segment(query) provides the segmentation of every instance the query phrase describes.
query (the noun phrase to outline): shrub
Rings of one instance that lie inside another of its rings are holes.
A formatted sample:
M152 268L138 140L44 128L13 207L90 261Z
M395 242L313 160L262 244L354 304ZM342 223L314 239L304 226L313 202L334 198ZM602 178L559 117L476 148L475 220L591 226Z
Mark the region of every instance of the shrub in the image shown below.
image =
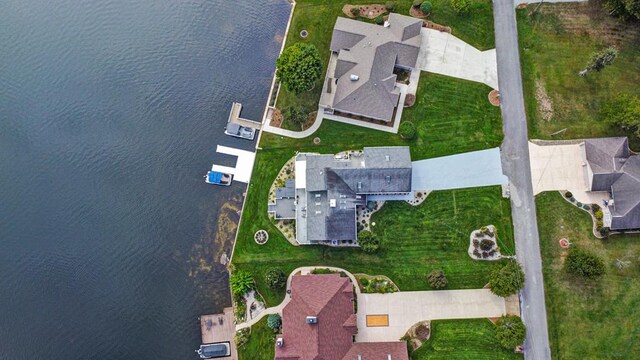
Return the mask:
M405 140L410 140L415 138L416 132L416 127L414 123L409 121L404 121L400 124L398 132L401 138Z
M451 0L451 6L457 14L465 14L469 12L471 7L471 2L468 0Z
M381 15L378 16L374 18L374 23L380 25L382 25L384 22L384 17Z
M573 194L571 192L567 191L564 195L566 199L567 198L568 199L573 197Z
M581 202L577 202L576 204L578 207L582 207L582 203Z
M476 248L475 250L474 248L473 255L478 258L482 256L481 255L480 253Z
M278 58L276 62L277 75L281 82L286 86L288 90L296 94L309 90L322 73L322 65L319 52L314 45L303 43L297 43L286 48Z
M448 280L446 278L445 273L441 270L434 270L429 273L429 274L427 278L430 286L434 289L441 289L445 288L448 284Z
M488 258L489 255L488 252L484 251L482 253L482 258L484 259Z
M427 15L431 13L432 11L432 4L428 1L423 1L420 6L420 10L423 14Z
M526 328L520 317L511 315L512 316L501 316L496 322L496 338L505 349L513 349L523 343L526 337Z
M596 223L596 227L598 228L602 228L604 224L603 225L603 221L599 220Z
M284 119L290 122L295 125L303 126L309 116L301 106L297 105L298 106L292 106L288 107L283 110L283 115Z
M576 200L573 196L569 198L570 202L572 202L572 203L576 201Z
M489 284L493 293L499 296L506 297L517 293L524 285L524 273L519 263L515 261L509 261L506 265L493 271L490 276Z
M414 0L412 4L413 7L418 7L425 1L423 0Z
M350 9L350 13L354 16L356 17L360 15L360 8L358 7L353 7Z
M385 7L388 12L392 12L394 9L394 3L392 1L388 1L385 3Z
M592 208L587 204L584 204L583 207L583 209L588 211Z
M360 283L363 287L367 287L370 283L370 281L366 278L363 278L359 279Z
M473 243L474 247L478 247L479 243L479 240L475 239L473 239Z
M380 245L379 241L375 235L371 231L363 230L358 235L358 242L363 251L369 253L373 253L379 250Z
M492 240L487 239L483 239L480 243L480 249L484 251L488 251L492 249L495 244Z
M286 284L287 280L286 273L285 275L284 271L278 268L272 268L267 271L265 275L265 281L268 286L272 289L276 290L284 288Z
M274 330L279 329L282 325L282 320L280 315L276 313L277 314L270 314L267 319L267 325L270 329Z
M230 285L232 293L237 296L241 296L245 294L254 289L254 282L252 274L246 271L240 270L232 273L230 277Z
M603 275L605 272L605 265L603 260L595 254L580 248L574 248L569 253L565 260L565 270L570 273L588 278L594 278Z
M608 227L604 227L598 230L601 236L606 237L608 237L610 230Z

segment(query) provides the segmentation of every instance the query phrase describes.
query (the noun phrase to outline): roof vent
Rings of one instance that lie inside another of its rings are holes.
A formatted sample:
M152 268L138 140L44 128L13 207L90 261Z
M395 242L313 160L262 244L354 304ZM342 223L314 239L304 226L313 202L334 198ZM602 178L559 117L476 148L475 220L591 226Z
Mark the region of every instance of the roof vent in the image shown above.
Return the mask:
M330 199L330 207L336 207L336 199Z
M316 316L307 316L305 320L306 323L309 324L317 324L318 322L318 320Z
M390 159L389 155L385 155L385 157L386 161L390 161Z
M384 23L384 27L386 28L390 27L390 23L389 21L385 21Z
M362 182L358 182L357 185L358 190L360 190L362 187Z
M354 74L351 74L350 76L350 80L352 81L356 81L359 80L359 76Z
M391 178L388 174L386 177L385 175L386 182L389 184L391 182Z
M279 337L281 338L277 338L276 342L276 346L279 347L283 347L284 341L283 343L283 338Z
M358 360L362 360L362 357L359 353L357 357Z

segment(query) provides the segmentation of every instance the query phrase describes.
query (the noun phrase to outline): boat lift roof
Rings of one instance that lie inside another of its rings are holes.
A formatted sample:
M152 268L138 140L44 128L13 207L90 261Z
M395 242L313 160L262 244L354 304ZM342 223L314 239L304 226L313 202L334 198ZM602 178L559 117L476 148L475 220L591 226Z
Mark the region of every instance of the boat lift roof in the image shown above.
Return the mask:
M233 180L241 182L248 183L250 180L255 160L255 154L254 152L218 145L216 151L217 152L238 157L237 159L235 167L230 167L213 164L211 171L233 174L234 178Z

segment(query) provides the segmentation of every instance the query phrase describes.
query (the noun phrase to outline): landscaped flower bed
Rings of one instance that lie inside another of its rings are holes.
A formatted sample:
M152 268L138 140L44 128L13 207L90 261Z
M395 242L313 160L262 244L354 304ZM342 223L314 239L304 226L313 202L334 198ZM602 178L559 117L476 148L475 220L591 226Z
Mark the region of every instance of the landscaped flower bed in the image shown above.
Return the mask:
M468 252L471 257L476 260L485 260L492 261L501 259L502 257L496 240L497 236L497 229L492 224L487 226L484 226L479 229L472 232L470 236L470 243Z

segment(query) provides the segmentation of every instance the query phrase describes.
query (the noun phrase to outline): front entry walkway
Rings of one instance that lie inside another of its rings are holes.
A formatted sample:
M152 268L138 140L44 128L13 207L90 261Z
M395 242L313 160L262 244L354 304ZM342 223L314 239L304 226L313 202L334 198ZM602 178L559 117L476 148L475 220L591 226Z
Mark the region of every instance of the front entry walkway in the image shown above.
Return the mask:
M422 42L416 66L420 70L467 80L483 83L497 90L498 88L497 65L495 49L485 51L481 51L452 35L448 33L426 28L421 29Z
M413 161L412 176L412 191L441 190L476 187L508 184L508 178L503 174L499 148L489 149L423 160Z
M455 290L399 292L388 294L358 294L358 311L357 316L358 328L356 342L398 341L415 323L426 320L455 319L488 318L499 317L506 314L505 299L495 295L488 289L474 289L472 290ZM385 319L388 323L377 321L367 323L367 319Z

